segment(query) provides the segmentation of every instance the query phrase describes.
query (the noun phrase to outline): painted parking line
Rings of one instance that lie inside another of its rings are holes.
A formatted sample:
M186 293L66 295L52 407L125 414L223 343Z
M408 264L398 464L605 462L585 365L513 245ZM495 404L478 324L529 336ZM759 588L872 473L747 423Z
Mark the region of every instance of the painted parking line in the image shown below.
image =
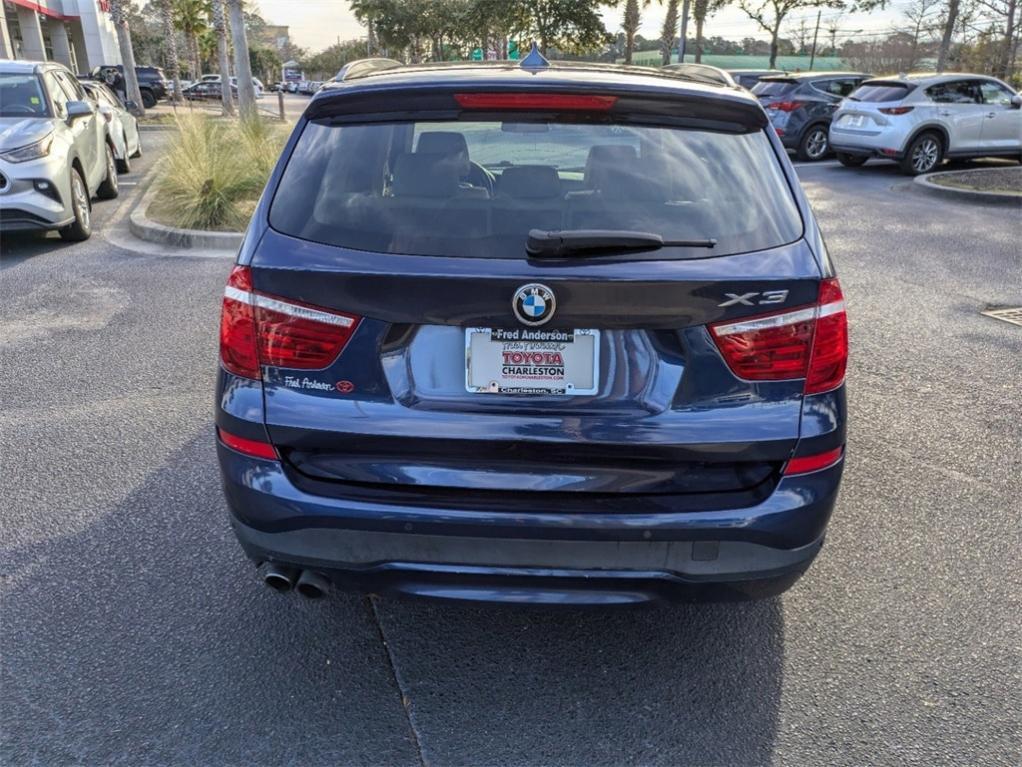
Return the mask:
M840 162L836 160L830 160L832 161L816 162L810 162L794 163L791 165L795 168L812 167L816 168L821 167L832 167L840 164Z

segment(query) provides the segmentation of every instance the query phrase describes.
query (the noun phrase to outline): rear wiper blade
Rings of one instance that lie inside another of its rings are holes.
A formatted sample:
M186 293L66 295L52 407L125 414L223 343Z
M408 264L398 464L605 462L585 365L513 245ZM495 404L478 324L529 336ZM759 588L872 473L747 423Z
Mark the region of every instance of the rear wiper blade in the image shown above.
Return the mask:
M669 240L656 233L622 230L544 230L534 229L529 232L526 248L530 256L537 258L554 258L562 256L580 254L613 256L625 252L657 250L666 247L714 248L718 241L714 239Z

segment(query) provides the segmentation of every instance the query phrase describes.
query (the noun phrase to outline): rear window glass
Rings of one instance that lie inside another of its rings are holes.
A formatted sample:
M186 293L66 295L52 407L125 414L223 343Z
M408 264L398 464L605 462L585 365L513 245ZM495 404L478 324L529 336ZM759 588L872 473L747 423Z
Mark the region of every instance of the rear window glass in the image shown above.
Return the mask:
M519 117L503 122L406 122L340 125L313 120L305 128L283 174L272 203L269 223L280 232L313 241L367 251L459 257L524 258L529 230L611 229L652 232L674 240L717 239L714 249L665 248L655 258L703 257L765 249L794 241L802 234L801 216L765 133L731 134L686 129L598 124L525 122Z
M777 96L785 94L793 90L797 87L797 83L789 81L765 80L760 80L753 88L752 92L757 95L773 96Z
M910 86L898 84L864 84L851 93L850 98L854 100L873 103L898 101L906 97L911 91Z

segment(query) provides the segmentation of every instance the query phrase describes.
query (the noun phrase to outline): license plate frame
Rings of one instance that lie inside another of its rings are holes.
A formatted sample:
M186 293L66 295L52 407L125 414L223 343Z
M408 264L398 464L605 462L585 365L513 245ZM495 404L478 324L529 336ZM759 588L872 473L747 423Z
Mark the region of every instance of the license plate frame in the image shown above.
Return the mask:
M465 329L465 389L471 394L504 394L530 396L574 396L594 394L598 391L600 363L600 331L594 329L543 330L531 328L505 328L471 327ZM506 358L505 353L540 354L542 359ZM508 368L514 368L516 372L508 373ZM525 371L530 369L537 372L531 374Z

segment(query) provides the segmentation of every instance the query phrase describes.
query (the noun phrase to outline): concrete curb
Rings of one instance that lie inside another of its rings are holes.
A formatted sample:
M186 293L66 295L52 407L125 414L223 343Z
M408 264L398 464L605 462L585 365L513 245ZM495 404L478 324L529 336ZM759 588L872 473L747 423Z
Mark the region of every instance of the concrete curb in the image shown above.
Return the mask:
M140 239L151 242L183 248L223 250L237 250L240 246L244 236L242 232L215 232L175 228L158 223L148 218L146 212L156 193L156 186L150 182L140 201L130 213L128 223L131 234ZM158 166L154 166L151 176L155 176Z
M1016 195L994 192L971 190L939 185L931 180L933 177L952 176L968 173L998 172L1005 168L988 168L963 171L947 171L922 175L913 178L913 182L921 189L929 193L971 202L1016 206L1022 206L1022 195Z

